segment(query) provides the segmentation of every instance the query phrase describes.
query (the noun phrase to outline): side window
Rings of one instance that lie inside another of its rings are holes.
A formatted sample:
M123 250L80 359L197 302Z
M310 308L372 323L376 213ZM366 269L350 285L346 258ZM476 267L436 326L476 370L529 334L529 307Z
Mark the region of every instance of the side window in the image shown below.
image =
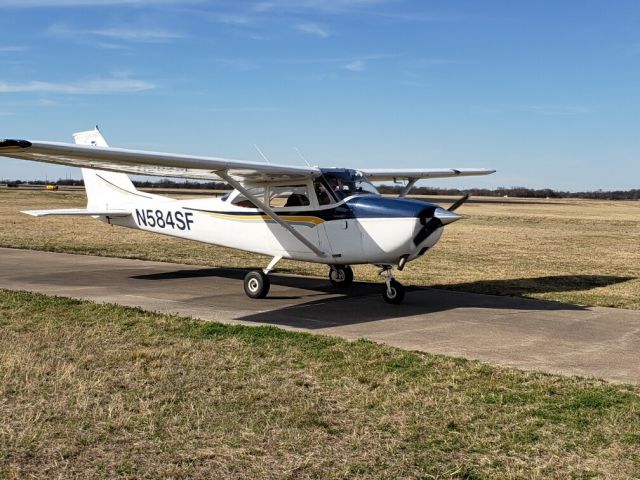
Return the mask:
M231 204L239 207L250 208L255 208L254 204L242 194L238 194L231 202ZM264 187L255 187L249 189L249 193L255 196L260 200L264 200Z
M318 201L319 205L328 205L332 203L332 196L323 182L315 181L314 186Z
M306 185L294 185L290 186L274 186L270 188L269 206L273 208L281 208L307 206L310 204L308 189Z

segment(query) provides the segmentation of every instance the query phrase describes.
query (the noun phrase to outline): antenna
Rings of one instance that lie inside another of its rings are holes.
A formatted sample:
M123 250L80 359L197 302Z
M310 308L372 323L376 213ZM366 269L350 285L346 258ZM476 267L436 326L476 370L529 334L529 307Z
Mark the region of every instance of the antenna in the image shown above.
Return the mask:
M302 160L305 162L308 167L312 167L311 166L309 163L302 154L297 147L294 147L294 149Z
M266 162L266 163L270 164L270 162L269 160L261 150L256 143L254 146L257 151L260 155Z

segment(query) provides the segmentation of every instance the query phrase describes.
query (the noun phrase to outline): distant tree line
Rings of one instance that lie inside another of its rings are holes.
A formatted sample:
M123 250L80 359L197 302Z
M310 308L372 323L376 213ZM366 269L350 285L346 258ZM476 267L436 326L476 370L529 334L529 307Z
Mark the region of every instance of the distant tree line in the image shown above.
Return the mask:
M474 196L537 198L548 198L552 199L573 198L608 200L640 200L640 189L608 191L600 190L595 191L573 192L548 189L534 189L523 187L499 187L495 189L484 189L474 188L468 189L425 187L416 187L412 189L411 194L420 195L434 195L461 196L467 194ZM207 189L218 190L230 190L231 188L227 183L219 182L178 181L167 179L141 181L133 180L134 185L139 188ZM41 180L32 181L8 180L2 182L10 186L55 184L61 186L84 186L83 180L71 179L60 179L54 182ZM400 185L380 185L379 190L384 194L398 194L404 187Z
M561 191L549 189L534 189L523 187L499 187L495 189L479 189L477 188L465 189L428 187L416 187L411 190L411 194L420 195L434 195L461 196L467 194L474 196L511 197L534 198L553 198L555 199L566 198L598 199L603 200L640 200L640 189L635 189L624 191L605 191L601 190L593 191L577 192ZM380 193L388 194L399 193L403 188L402 186L390 185L383 185L379 187Z
M146 181L132 180L132 183L139 188L165 188L188 189L201 189L224 190L231 190L230 186L223 182L208 182L186 181L180 182L168 179L162 179L160 180L150 180ZM81 179L60 179L56 181L36 180L29 181L15 180L3 180L2 183L6 183L8 186L35 185L81 186L84 186L84 181Z

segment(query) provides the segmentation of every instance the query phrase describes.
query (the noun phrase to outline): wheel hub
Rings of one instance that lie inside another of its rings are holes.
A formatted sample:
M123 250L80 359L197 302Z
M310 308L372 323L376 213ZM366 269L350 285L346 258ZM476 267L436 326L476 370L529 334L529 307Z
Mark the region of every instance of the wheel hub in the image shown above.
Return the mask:
M259 283L256 278L251 278L248 283L248 287L252 292L256 292L259 288Z

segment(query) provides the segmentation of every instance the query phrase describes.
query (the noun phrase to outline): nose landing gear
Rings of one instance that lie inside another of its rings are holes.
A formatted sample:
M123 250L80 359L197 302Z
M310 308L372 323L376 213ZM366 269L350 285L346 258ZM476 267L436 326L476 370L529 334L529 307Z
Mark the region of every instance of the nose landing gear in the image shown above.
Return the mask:
M383 298L387 303L394 304L399 304L403 301L405 294L405 289L402 284L393 278L392 267L391 265L381 266L380 274L385 277L386 287L382 294Z

